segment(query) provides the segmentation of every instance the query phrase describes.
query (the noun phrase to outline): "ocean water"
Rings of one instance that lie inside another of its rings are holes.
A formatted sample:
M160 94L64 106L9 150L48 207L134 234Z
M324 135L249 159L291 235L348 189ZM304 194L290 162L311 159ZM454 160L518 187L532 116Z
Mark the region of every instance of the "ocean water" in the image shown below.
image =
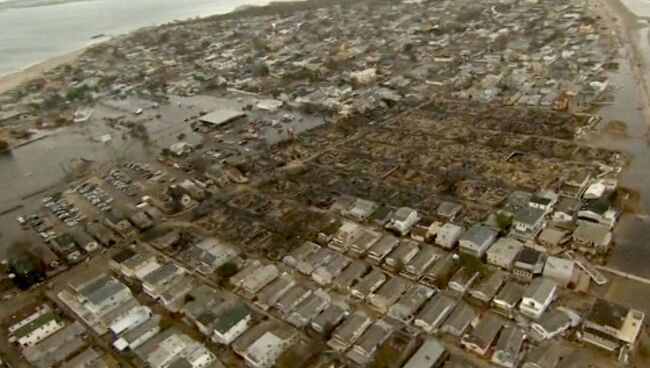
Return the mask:
M144 27L190 18L230 12L244 5L266 5L268 0L84 0L63 2L59 0L0 0L0 76L12 73L37 63L85 46L94 41L90 37L100 34L114 36L126 33Z

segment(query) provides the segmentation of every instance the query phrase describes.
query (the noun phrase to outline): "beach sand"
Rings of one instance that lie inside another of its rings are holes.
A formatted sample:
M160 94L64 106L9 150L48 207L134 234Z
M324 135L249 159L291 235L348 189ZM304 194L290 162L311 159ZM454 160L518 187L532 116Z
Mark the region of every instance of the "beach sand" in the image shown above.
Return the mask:
M28 67L20 71L0 77L0 94L8 91L28 81L38 77L47 71L57 66L72 62L88 48L85 47L41 62Z

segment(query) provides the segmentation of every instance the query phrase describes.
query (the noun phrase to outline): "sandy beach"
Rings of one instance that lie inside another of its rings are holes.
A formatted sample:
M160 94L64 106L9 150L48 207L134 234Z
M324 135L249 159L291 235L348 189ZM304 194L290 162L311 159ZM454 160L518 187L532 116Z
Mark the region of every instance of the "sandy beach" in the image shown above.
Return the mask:
M12 89L24 83L41 75L47 71L57 66L72 62L88 48L82 48L30 66L18 72L10 74L0 77L0 93L3 93Z

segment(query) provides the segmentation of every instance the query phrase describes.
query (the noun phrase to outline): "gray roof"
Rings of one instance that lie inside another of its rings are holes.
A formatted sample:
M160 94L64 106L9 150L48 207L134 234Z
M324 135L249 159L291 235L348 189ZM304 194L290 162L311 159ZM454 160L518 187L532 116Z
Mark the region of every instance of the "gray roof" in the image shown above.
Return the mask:
M244 112L234 110L226 109L220 109L203 116L200 119L201 122L213 125L222 125L240 117L245 116Z
M423 343L421 347L417 350L409 360L402 368L425 368L434 367L443 356L445 352L444 346L435 338L430 338Z
M539 302L544 303L550 294L554 293L557 287L557 284L549 279L544 277L533 279L524 293L523 298L529 298Z
M477 313L474 308L469 305L464 301L460 301L455 308L442 327L443 331L448 332L456 336L461 336L470 324L476 317Z
M545 213L543 210L536 208L527 206L523 207L516 212L513 220L524 223L528 225L535 225L538 221L544 217Z
M115 278L109 275L105 275L85 286L79 293L83 295L93 304L99 304L127 287L121 283Z
M493 237L497 235L497 231L485 226L479 225L475 225L470 228L461 236L460 241L468 241L474 244L480 245L484 243Z
M563 350L558 340L554 340L547 343L543 343L538 347L529 352L526 357L522 368L527 368L531 367L538 368L554 368L563 356Z
M167 263L155 270L145 276L143 281L148 283L155 284L165 280L177 273L179 271L179 267L172 261L167 262Z
M464 340L465 341L473 343L482 348L488 347L493 343L503 326L503 322L501 318L492 313L488 312L479 322L476 327Z
M510 305L514 305L520 301L526 289L523 285L517 282L513 281L509 281L497 295L495 299L501 300Z

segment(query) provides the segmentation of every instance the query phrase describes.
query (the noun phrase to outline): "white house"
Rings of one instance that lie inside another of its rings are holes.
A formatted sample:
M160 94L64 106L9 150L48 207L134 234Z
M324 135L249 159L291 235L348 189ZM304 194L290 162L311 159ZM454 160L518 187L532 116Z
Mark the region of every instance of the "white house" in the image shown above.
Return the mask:
M524 293L519 308L521 313L533 319L538 319L545 312L556 296L558 285L549 279L542 277L532 280Z
M544 217L546 213L544 210L532 207L523 207L516 212L513 218L511 236L525 240L534 238L537 236L544 226Z
M417 211L413 209L406 207L401 207L394 212L386 226L387 229L392 230L403 236L407 234L414 225L418 222L420 218Z
M543 190L534 194L531 198L528 204L531 207L542 210L546 214L550 213L553 209L553 207L557 204L559 199L559 195L553 191L549 190Z
M252 317L249 309L246 305L242 303L223 313L214 326L214 332L212 338L212 340L218 343L228 345L248 329Z
M126 331L132 330L134 328L144 323L151 317L152 313L150 309L146 306L136 306L114 320L112 322L109 327L109 329L114 335L118 335Z
M445 223L437 232L436 236L435 243L441 247L447 249L452 249L456 244L461 237L465 229L461 226L450 223Z
M281 354L294 344L295 340L295 334L285 338L280 337L271 331L267 331L252 344L248 348L243 354L243 357L249 365L255 368L267 368L273 366Z
M50 309L48 305L44 304L37 312L29 316L20 322L9 327L10 342L16 341L20 346L25 347L33 346L61 329L65 326L60 317Z

